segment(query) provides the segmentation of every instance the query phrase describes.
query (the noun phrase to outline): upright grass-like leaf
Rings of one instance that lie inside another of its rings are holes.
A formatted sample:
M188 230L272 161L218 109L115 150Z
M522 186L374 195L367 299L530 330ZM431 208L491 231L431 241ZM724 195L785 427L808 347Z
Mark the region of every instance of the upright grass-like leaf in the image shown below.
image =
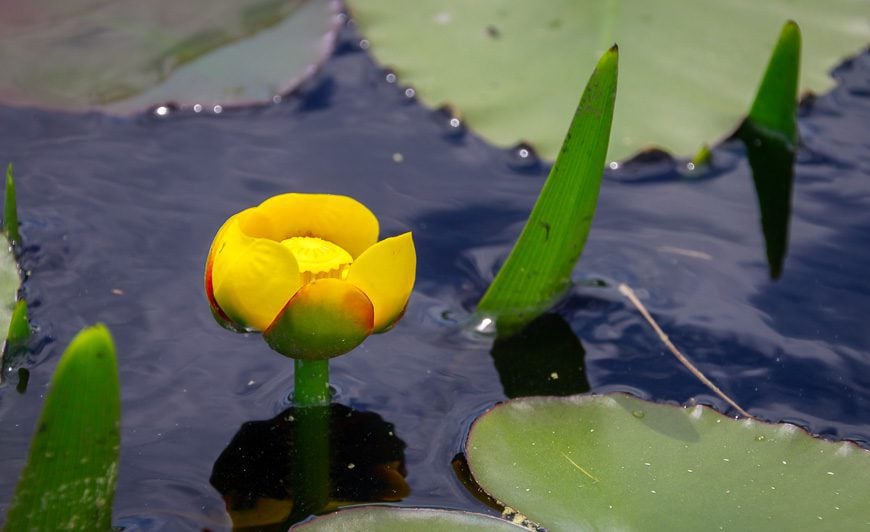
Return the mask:
M788 21L783 27L769 62L755 99L749 113L748 119L758 126L782 135L793 144L797 142L796 119L796 110L801 50L801 32L796 22Z
M601 57L586 86L558 156L528 220L510 255L479 303L478 314L495 317L499 334L509 334L550 308L570 285L572 272L586 242L596 206L609 140L617 85L618 49L615 45Z
M10 243L20 242L20 238L17 211L17 201L13 175L13 168L11 162L7 167L5 186L4 206L3 229Z
M28 316L27 305L25 299L19 299L12 313L12 314L6 341L8 345L19 345L27 341L30 336L31 331Z
M794 162L797 139L796 117L801 48L801 34L798 25L792 20L784 25L748 117L736 134L745 144L760 207L762 231L764 235L770 276L775 279L781 275L787 250L789 224L794 173Z
M25 351L27 342L30 337L31 331L28 315L26 301L22 299L18 300L11 314L7 335L5 340L5 344L0 355L0 382L3 382L6 374L5 368L15 359L17 355ZM19 371L19 382L21 382L21 374Z
M111 529L111 514L118 459L120 406L118 374L114 344L106 326L97 325L83 330L74 338L58 363L31 446L29 457L20 480L4 527L4 531L33 530L73 530L106 531Z

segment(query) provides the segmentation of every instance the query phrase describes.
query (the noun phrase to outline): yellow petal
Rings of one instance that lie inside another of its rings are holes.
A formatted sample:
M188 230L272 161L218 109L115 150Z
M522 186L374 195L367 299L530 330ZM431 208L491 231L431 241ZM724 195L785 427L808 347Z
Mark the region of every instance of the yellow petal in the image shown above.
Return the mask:
M416 255L412 235L408 233L380 241L368 249L351 265L346 280L361 289L373 303L375 315L373 333L382 332L394 324L403 314L414 285L416 272Z
M326 278L314 281L302 287L281 312L273 323L264 333L266 341L275 351L292 358L310 360L326 359L346 353L358 345L371 333L374 313L371 301L359 288L339 279Z
M222 228L219 234L221 241L214 252L211 273L215 301L226 316L243 327L261 331L270 325L278 313L302 285L300 273L295 259L290 251L278 242L261 238L252 238L241 231L240 224L245 218L246 211L230 219L226 228Z
M335 243L355 258L377 241L379 228L377 219L369 209L359 202L347 196L324 194L307 194L287 193L269 198L256 208L257 214L244 221L243 229L248 235L280 241L296 236L320 238Z
M214 258L217 251L223 244L225 237L225 232L230 225L235 222L235 216L228 219L221 227L218 231L211 245L207 259L205 268L204 277L205 290L213 314L216 320L224 327L232 328L230 321L218 304L214 296L213 279L213 274Z

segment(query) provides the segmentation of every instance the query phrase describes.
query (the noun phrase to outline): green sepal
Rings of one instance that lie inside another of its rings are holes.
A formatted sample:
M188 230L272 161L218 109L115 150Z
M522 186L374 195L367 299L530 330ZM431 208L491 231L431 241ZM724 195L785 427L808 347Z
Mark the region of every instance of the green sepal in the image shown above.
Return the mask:
M305 360L323 360L344 354L356 347L371 334L374 320L374 310L371 301L358 287L339 279L327 278L314 281L302 287L285 306L263 335L270 347L278 353L291 358Z

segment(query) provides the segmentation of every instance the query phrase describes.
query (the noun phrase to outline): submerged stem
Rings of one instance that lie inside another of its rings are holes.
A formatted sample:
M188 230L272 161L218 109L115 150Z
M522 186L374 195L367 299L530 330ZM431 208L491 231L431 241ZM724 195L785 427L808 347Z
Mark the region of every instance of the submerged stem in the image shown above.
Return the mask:
M323 405L329 404L330 396L328 379L329 375L329 360L301 360L297 359L293 361L295 366L294 379L294 403L300 407Z

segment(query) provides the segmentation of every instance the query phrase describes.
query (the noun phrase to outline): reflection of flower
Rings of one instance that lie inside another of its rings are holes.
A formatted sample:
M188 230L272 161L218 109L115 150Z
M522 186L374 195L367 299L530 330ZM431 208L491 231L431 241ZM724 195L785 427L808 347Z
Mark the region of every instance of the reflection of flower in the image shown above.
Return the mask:
M344 405L334 403L324 407L290 408L269 420L250 421L243 424L216 460L209 481L223 497L235 529L269 529L267 525L284 522L303 501L305 486L319 480L304 477L306 465L320 458L327 464L328 489L324 507L314 510L319 514L348 504L400 501L411 493L406 481L405 442L398 437L394 425L375 413L354 410ZM321 435L326 443L317 448L305 444L306 429L312 429L311 421L316 421L315 416L323 416L326 423ZM307 518L307 513L297 513L298 519Z
M306 359L323 359L349 352L370 334L385 331L401 318L415 281L416 257L411 232L377 242L379 222L364 205L349 197L324 194L291 194L277 195L229 218L219 230L210 249L205 270L205 288L214 315L221 324L231 329L261 331L272 348L287 356Z

